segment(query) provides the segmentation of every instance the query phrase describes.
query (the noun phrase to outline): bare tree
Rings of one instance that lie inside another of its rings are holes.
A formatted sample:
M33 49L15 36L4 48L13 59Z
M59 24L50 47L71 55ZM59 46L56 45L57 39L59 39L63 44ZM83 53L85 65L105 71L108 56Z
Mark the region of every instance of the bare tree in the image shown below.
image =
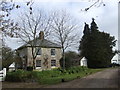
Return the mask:
M103 0L88 0L88 2L94 2L92 4L84 9L81 9L81 11L87 11L93 7L96 6L94 7L106 6L106 5Z
M40 32L41 31L43 31L45 35L43 36L48 37L50 33L50 26L49 24L51 23L51 19L44 14L44 12L39 10L37 13L33 13L33 11L31 15L31 13L25 13L22 15L21 16L23 17L20 17L20 23L19 21L20 28L19 32L16 32L21 40L25 43L29 44L32 50L33 67L35 70L35 61L37 54L36 54L38 51L38 47L36 47L37 39Z
M17 37L17 36L14 32L15 30L15 33L18 29L19 31L18 25L19 24L13 21L15 20L11 19L11 16L12 12L11 11L15 9L19 9L21 6L15 3L15 0L0 0L0 65L2 62L2 51L3 43L6 43L4 42L3 42L6 37L6 36L13 37ZM30 6L34 3L32 2L34 1L30 0L27 2L23 3L25 4L26 3L26 5L29 9L29 12L31 12L32 7Z
M69 47L74 46L72 45L76 45L77 39L77 35L76 33L78 32L75 32L78 26L75 22L76 22L74 18L73 20L73 17L69 15L70 14L65 11L62 10L60 11L53 12L52 16L53 18L53 23L52 21L51 26L53 30L53 34L55 38L55 41L59 44L61 45L62 49L63 64L63 69L65 69L65 50Z
M3 37L8 36L13 37L17 37L15 33L14 32L14 31L19 30L18 26L18 22L17 24L12 18L11 20L11 16L12 12L11 11L15 9L19 9L22 7L20 5L16 4L15 0L1 0L0 3L0 31L2 31ZM26 4L26 5L29 9L29 13L32 13L32 4L35 3L31 0L27 1L29 2L25 2L22 4Z

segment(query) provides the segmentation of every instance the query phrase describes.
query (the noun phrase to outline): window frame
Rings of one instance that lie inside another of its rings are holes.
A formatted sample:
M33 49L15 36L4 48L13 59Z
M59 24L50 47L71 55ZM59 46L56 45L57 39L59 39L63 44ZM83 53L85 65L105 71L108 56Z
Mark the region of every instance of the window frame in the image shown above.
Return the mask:
M39 67L41 67L42 66L41 61L42 60L36 60L36 65L34 66ZM40 61L39 63L41 64L39 66L37 63L37 61Z
M57 60L53 59L51 61L51 67L56 67L56 61ZM54 63L52 62L55 61Z
M51 49L51 56L55 56L56 54L56 50L55 49ZM53 50L54 50L54 51L53 52Z
M38 48L36 55L37 54L38 55L42 55L42 51L41 48Z

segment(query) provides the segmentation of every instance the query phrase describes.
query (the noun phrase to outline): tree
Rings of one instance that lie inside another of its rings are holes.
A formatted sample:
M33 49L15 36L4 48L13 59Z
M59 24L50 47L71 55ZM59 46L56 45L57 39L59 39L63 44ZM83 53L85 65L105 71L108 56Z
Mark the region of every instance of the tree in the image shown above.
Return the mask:
M16 33L13 32L17 32L15 31L19 30L18 25L18 23L13 20L12 18L11 20L11 16L12 12L11 11L15 9L19 9L22 7L20 5L16 4L17 3L13 0L1 0L0 3L0 8L1 12L0 19L1 25L0 29L2 32L3 36L17 37ZM24 4L27 4L25 5L29 8L29 12L32 13L32 7L33 1L31 0L27 1L29 2L24 2Z
M92 21L90 29L88 25L89 24L85 24L84 30L84 34L80 42L79 50L82 52L80 53L83 57L84 55L88 61L87 64L88 62L88 67L92 68L105 67L109 66L111 62L112 57L116 54L115 53L112 49L116 44L116 40L115 40L114 36L110 36L110 34L104 32L100 32L98 29L97 25L94 20L93 18Z
M2 67L4 68L8 68L10 64L14 62L15 60L15 55L14 51L11 50L11 48L4 46L2 49Z
M12 37L16 37L16 34L15 36L14 31L18 30L18 29L17 25L19 24L13 21L15 20L11 19L11 12L12 10L18 8L16 9L20 8L20 6L15 4L15 2L6 0L1 0L0 3L0 9L2 13L0 16L0 19L1 25L0 29L2 32L3 37L8 36Z
M102 6L106 6L106 5L103 0L96 0L92 1L94 0L89 0L89 2L93 2L91 5L80 11L87 11L93 7L94 6L98 7Z
M33 12L31 13L33 14L27 13L22 14L24 15L20 15L23 17L20 17L19 25L20 29L18 33L17 31L18 36L22 41L23 42L26 44L29 44L32 50L33 67L35 70L35 60L37 56L37 54L39 47L36 47L37 40L40 32L41 30L45 37L48 37L50 34L50 30L51 30L50 28L51 18L50 18L44 14L44 12L42 10L40 11L41 10L37 11L37 13Z
M0 49L0 57L2 57L2 53L1 55L2 51L2 46L3 48L2 44L5 42L3 42L5 37L7 36L12 37L17 37L17 34L15 33L18 29L19 31L18 25L19 24L13 21L15 20L11 19L11 11L15 9L19 9L21 6L17 4L16 4L14 0L1 0L0 3L0 24L1 22L0 27L0 44L1 42ZM30 6L34 3L32 1L28 1L26 5L30 8L30 14L31 12L32 7ZM2 64L2 58L0 61L1 66L2 66L1 62Z
M11 48L4 45L2 49L2 68L7 68L8 70L10 63L11 65L14 61L15 62L16 68L23 68L21 67L22 65L22 60L17 52L12 50Z
M55 39L55 43L56 42L61 45L62 49L63 64L63 69L65 69L65 51L67 48L72 46L76 44L77 40L77 35L75 31L77 28L78 27L76 23L75 24L76 20L74 18L73 20L73 16L72 18L66 11L56 11L58 12L54 12L52 16L53 23L52 21L51 26L53 30L53 35Z
M65 60L66 64L65 62L65 68L69 68L70 67L79 65L79 56L76 52L72 51L69 51L65 52ZM60 66L63 67L63 58L61 58L60 61Z

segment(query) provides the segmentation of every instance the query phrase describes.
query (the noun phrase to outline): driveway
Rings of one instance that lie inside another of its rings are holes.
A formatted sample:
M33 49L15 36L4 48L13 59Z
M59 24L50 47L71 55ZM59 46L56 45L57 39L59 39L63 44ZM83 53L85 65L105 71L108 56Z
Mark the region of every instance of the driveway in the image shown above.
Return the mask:
M119 81L120 79L120 69L116 68L110 68L112 69L107 69L103 71L98 72L94 74L90 75L80 79L76 79L72 81L62 83L54 85L47 85L49 86L44 85L40 85L36 83L19 83L3 82L2 84L3 86L1 87L6 88L118 88L120 85Z
M72 81L59 84L55 85L47 86L44 88L118 88L120 85L119 81L120 79L120 70L117 68L113 68L115 69L107 69L103 71L99 72L96 73L83 78L74 80Z

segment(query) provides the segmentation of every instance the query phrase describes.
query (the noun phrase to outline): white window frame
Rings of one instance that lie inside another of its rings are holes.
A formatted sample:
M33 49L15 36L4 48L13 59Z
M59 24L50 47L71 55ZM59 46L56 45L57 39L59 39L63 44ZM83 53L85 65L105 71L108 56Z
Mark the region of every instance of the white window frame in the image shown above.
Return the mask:
M41 68L42 64L41 65L41 60L36 60L36 69L37 69ZM37 61L40 61L40 66L37 66Z
M51 61L51 68L52 67L56 67L56 62L55 58L54 60L53 58ZM54 62L55 65L52 65L53 64L52 61L55 61L55 64Z
M56 54L56 50L55 49L51 49L51 56L55 56ZM54 50L53 52L52 54L52 50ZM54 53L54 54L53 55L53 53Z
M42 49L40 48L38 48L38 50L36 54L38 55L42 55ZM38 54L39 52L40 50L40 54Z

